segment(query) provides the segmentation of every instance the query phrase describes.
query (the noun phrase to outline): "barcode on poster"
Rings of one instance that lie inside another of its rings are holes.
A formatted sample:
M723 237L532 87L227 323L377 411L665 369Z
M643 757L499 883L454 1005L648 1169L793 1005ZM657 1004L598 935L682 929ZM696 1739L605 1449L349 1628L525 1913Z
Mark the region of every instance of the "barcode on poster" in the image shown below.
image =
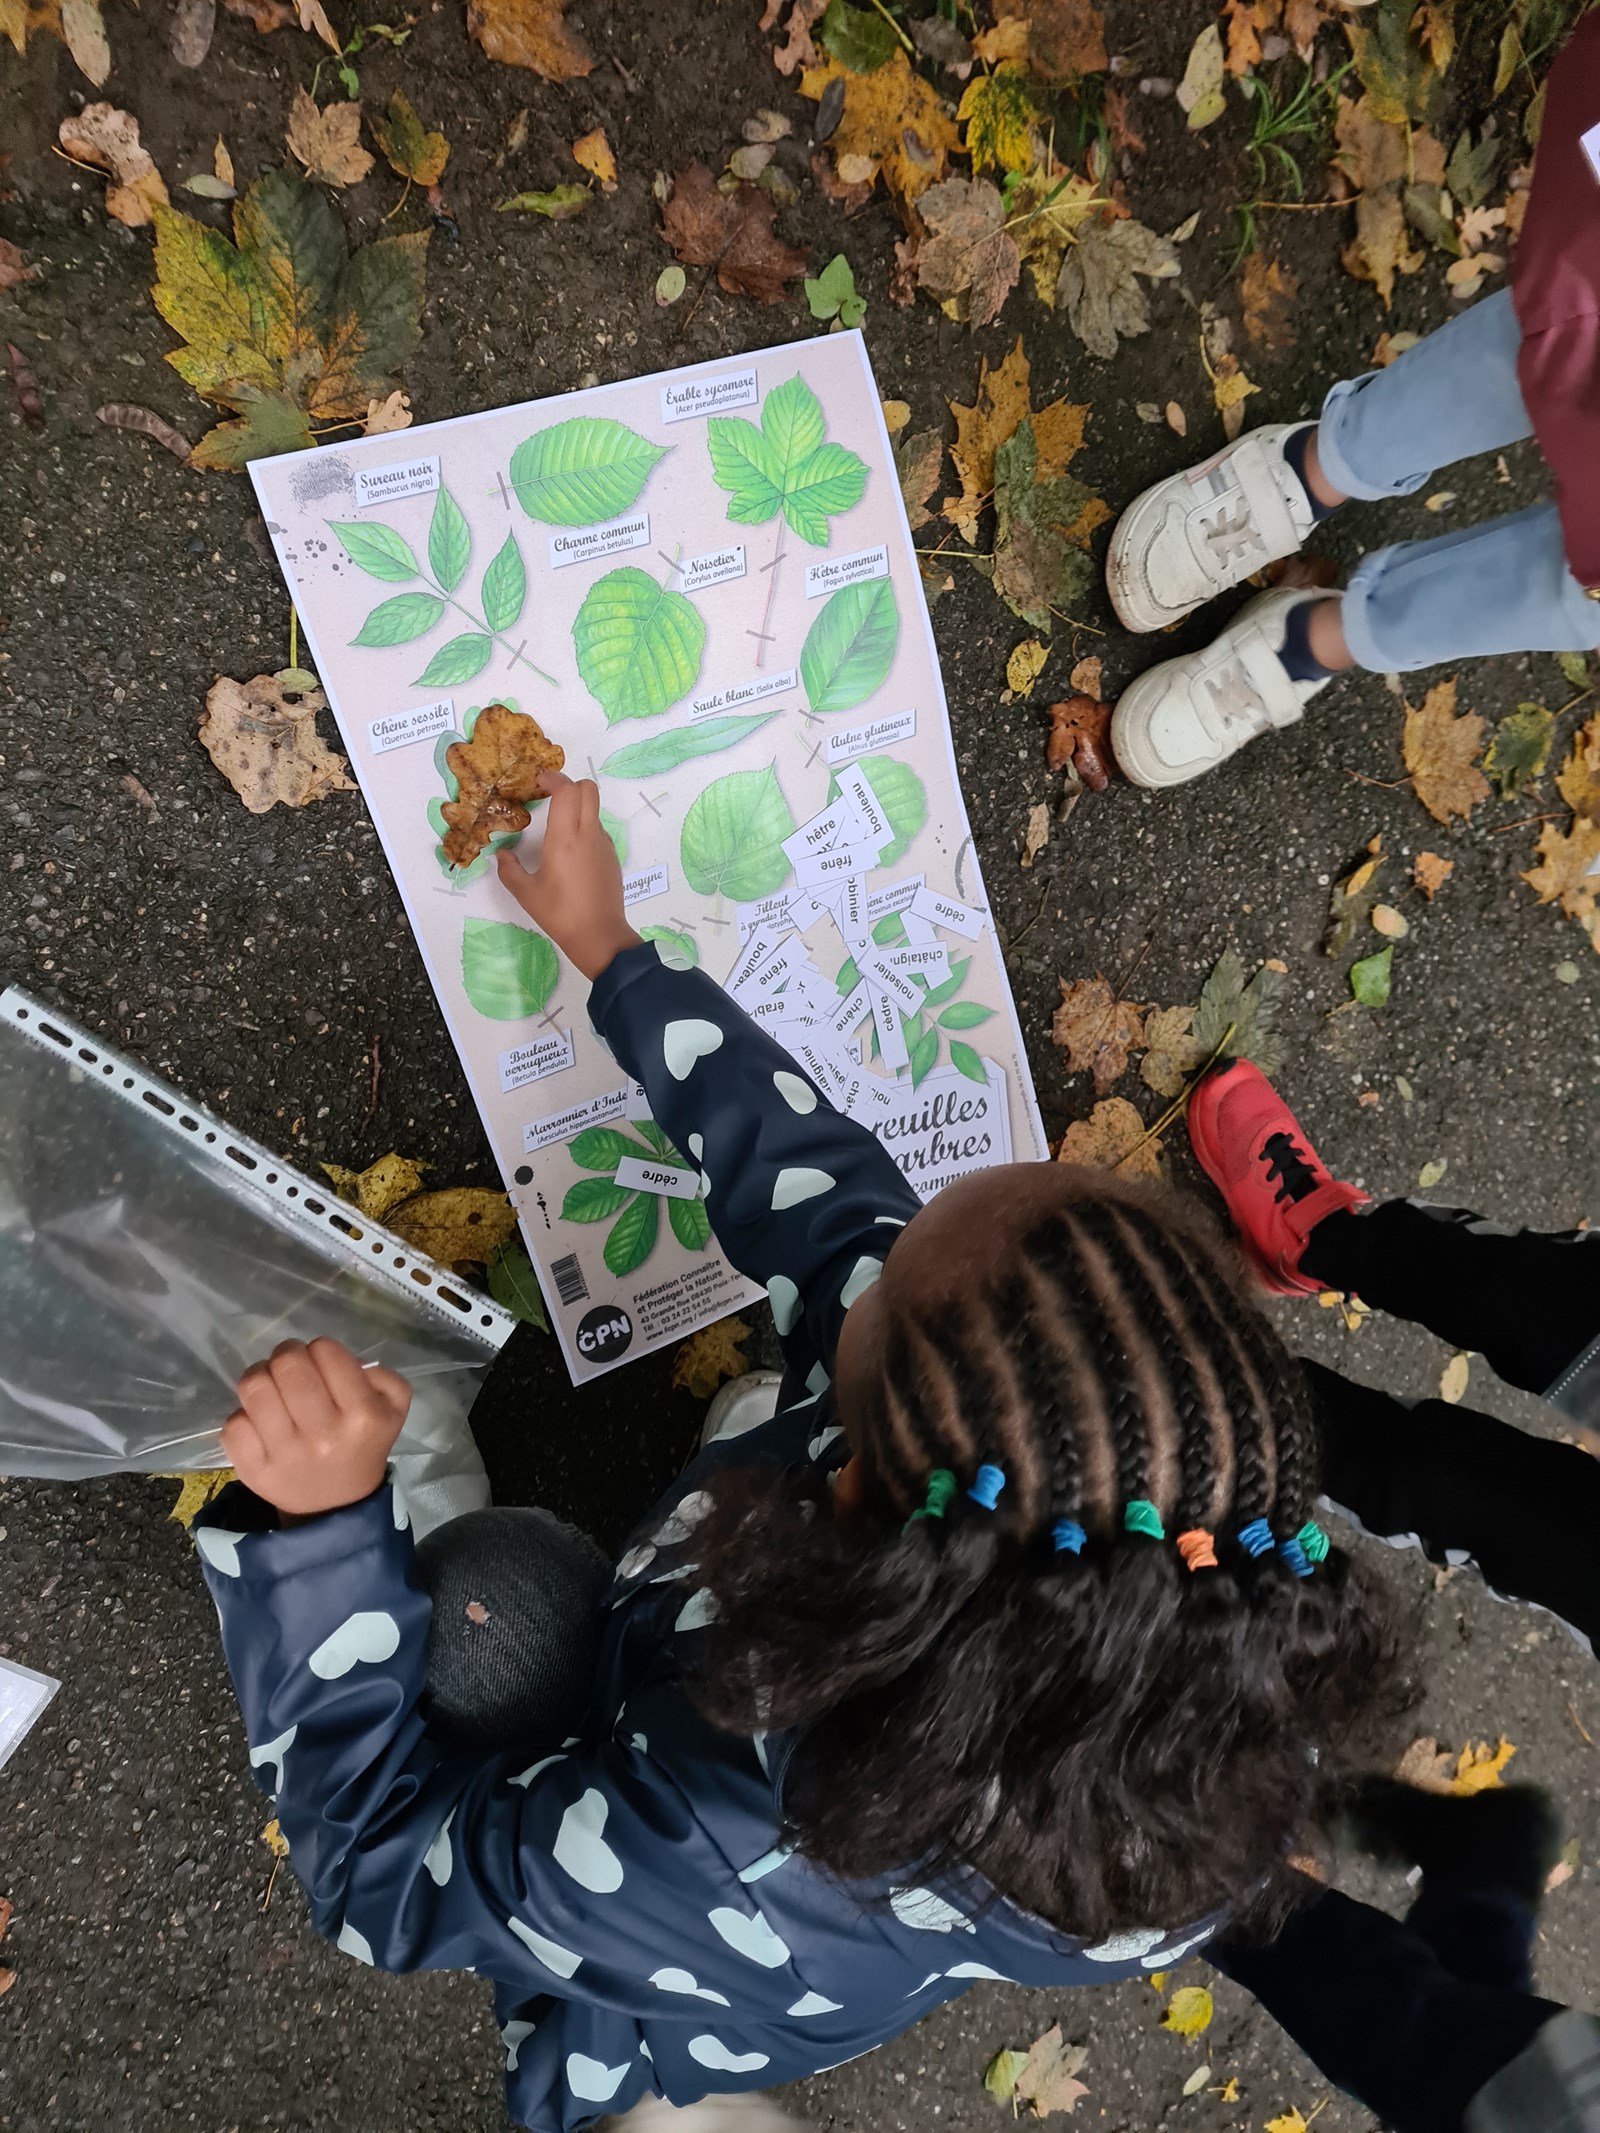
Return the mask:
M569 1306L588 1298L590 1293L580 1267L578 1257L574 1254L552 1261L551 1273L556 1285L559 1301L562 1306Z

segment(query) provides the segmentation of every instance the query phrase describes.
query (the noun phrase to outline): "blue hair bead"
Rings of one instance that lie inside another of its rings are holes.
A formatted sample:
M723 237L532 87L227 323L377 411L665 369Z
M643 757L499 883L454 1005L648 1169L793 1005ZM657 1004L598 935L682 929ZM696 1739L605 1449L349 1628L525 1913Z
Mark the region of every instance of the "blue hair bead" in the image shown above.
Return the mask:
M1258 1518L1241 1529L1238 1535L1239 1544L1251 1558L1258 1558L1272 1551L1274 1543L1270 1526L1266 1518Z
M1079 1555L1086 1544L1087 1535L1084 1528L1077 1522L1066 1518L1055 1520L1050 1531L1055 1552L1067 1552L1073 1555Z
M995 1465L984 1463L979 1466L973 1483L967 1491L968 1498L985 1510L994 1511L1000 1494L1006 1485L1006 1478L1002 1469Z
M1292 1538L1279 1544L1279 1553L1286 1565L1297 1578L1310 1578L1313 1567L1299 1538Z

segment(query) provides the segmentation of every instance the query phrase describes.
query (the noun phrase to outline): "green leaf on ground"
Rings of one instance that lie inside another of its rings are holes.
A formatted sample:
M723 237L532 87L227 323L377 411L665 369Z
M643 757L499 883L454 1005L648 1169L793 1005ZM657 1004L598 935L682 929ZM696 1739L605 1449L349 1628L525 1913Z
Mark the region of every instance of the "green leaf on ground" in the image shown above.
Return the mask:
M811 315L820 321L838 320L846 329L859 325L866 309L866 301L856 291L851 264L843 254L837 254L828 262L820 276L804 280L804 289Z
M580 676L600 705L608 723L658 715L686 695L699 675L706 626L694 603L633 566L623 566L598 579L586 595L573 625L574 648Z
M578 416L539 432L516 447L510 464L510 483L529 518L557 525L588 525L617 517L637 500L652 472L669 448L656 446L624 424L608 418Z
M791 863L781 844L796 827L772 766L726 774L710 783L692 802L683 822L680 851L684 879L697 895L724 895L735 902L753 901L772 893L790 876Z
M583 210L593 197L590 187L573 182L562 184L550 189L519 192L498 203L496 212L528 212L553 221L569 219Z
M1356 1003L1369 1008L1380 1008L1387 1004L1390 995L1393 949L1391 945L1353 964L1349 973L1352 996Z
M1283 1062L1282 1040L1273 1025L1284 975L1263 965L1247 982L1239 955L1230 946L1217 961L1203 988L1189 1033L1203 1060L1241 1058L1252 1061L1270 1080L1278 1074Z
M544 935L520 924L469 917L464 924L461 959L462 985L470 1002L480 1015L499 1020L522 1019L542 1011L559 978L559 960L555 948Z
M826 51L854 74L873 73L893 56L899 42L892 23L875 10L855 7L846 0L828 0L817 34Z
M1502 799L1516 799L1544 770L1549 760L1555 732L1555 715L1544 706L1535 702L1523 702L1497 722L1481 765Z

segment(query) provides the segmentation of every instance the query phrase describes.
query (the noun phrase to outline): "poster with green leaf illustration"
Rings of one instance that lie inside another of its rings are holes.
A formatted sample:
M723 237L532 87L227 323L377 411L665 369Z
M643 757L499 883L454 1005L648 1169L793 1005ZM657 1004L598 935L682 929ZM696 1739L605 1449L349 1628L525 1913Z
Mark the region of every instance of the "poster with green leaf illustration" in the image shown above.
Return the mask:
M785 1051L801 1084L878 1137L924 1197L971 1169L1048 1154L959 786L941 678L878 394L859 332L845 332L254 463L251 471L281 568L440 1005L439 1042L452 1041L521 1226L551 1326L575 1382L677 1341L760 1296L725 1260L715 1237L716 1201L691 1150L674 1147L588 1022L588 985L499 885L498 854L539 852L544 804L455 866L443 848L473 768L461 755L490 704L535 719L574 776L595 778L635 931L667 968L721 985Z

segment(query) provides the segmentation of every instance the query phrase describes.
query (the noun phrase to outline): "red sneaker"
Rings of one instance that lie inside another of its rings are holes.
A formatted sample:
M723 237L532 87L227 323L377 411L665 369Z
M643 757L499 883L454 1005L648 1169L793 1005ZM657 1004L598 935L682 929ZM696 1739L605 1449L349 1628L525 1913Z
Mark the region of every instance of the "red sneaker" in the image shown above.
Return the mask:
M1353 1185L1335 1179L1319 1159L1287 1105L1253 1064L1237 1059L1208 1072L1189 1100L1187 1122L1194 1155L1223 1196L1248 1258L1267 1288L1278 1295L1316 1294L1326 1285L1300 1271L1300 1260L1313 1227L1331 1212L1366 1205L1371 1197Z

